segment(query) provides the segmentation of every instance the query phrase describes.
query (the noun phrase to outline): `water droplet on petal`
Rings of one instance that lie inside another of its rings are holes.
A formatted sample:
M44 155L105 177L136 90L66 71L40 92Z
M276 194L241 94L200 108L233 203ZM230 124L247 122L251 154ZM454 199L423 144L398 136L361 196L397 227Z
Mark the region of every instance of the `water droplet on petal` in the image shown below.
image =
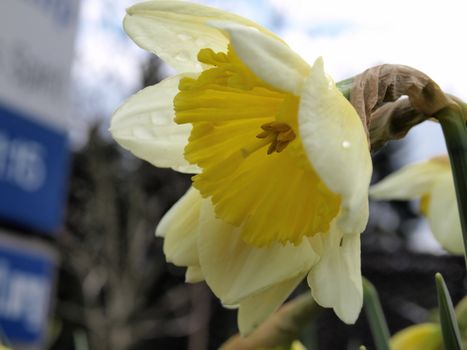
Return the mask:
M342 142L342 146L345 150L346 149L350 148L351 144L349 141L346 140Z
M180 40L185 41L192 40L193 38L193 36L189 34L185 33L178 33L177 36Z
M179 61L184 62L188 61L190 58L189 53L185 51L182 51L178 53L174 56L175 59Z

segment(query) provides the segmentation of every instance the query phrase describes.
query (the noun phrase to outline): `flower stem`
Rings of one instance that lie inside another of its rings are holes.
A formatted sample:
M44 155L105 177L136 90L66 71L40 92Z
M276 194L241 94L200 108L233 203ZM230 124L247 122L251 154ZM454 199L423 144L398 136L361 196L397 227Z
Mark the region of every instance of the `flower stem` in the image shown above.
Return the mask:
M320 309L314 300L311 293L309 291L288 302L250 334L246 338L239 335L233 336L222 345L218 350L251 350L275 348L289 348L291 343L298 338L303 329L317 314Z
M352 89L354 81L354 77L353 77L346 79L338 82L337 81L336 86L346 99L350 101L350 93Z
M456 192L459 213L463 236L464 248L464 255L467 263L467 133L466 120L461 108L447 107L436 114L435 116L441 124L451 164Z

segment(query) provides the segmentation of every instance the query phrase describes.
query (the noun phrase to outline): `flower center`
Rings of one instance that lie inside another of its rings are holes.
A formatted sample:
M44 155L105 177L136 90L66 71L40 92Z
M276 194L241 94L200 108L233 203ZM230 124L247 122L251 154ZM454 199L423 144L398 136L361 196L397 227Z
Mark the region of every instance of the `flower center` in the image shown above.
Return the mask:
M267 140L270 145L267 150L267 154L270 154L274 152L280 153L285 149L290 142L294 140L296 136L294 132L290 126L284 123L278 122L270 122L262 125L261 128L263 131L259 134L255 136L260 139Z
M258 78L238 57L230 46L227 53L215 53L209 49L200 50L198 57L199 61L210 66L196 78L182 78L179 85L179 91L174 100L175 122L192 124L192 131L185 149L185 158L202 169L201 173L193 177L193 185L203 196L211 199L217 217L239 228L239 232L246 243L258 246L265 246L278 241L284 244L291 242L298 245L304 237L327 231L330 223L340 210L340 197L329 190L308 161L298 131L298 117L299 97L273 87Z

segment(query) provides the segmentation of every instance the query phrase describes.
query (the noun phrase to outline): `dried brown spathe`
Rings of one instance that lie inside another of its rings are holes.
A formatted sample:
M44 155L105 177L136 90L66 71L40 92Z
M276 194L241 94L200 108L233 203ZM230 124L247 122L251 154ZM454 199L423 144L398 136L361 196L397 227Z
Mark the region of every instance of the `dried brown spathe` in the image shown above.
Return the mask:
M434 116L440 110L456 103L452 98L444 93L435 82L425 74L411 67L400 65L385 64L371 68L356 76L350 93L350 101L362 119L363 123L366 127L372 150L378 149L391 139L402 138L415 125Z

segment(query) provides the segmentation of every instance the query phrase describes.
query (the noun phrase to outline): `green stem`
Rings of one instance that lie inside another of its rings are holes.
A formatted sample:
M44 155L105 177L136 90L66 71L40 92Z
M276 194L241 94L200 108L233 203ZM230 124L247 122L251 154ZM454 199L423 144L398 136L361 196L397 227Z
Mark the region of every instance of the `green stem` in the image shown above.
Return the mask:
M467 134L466 121L463 113L461 109L452 107L448 107L437 113L435 117L439 120L442 128L451 164L456 192L459 213L463 236L464 248L464 255L467 263Z
M336 85L337 87L344 96L346 99L350 101L350 93L353 85L354 79L353 77L346 79L336 83Z
M374 286L367 280L363 278L363 282L364 302L365 310L368 320L375 344L377 350L390 350L389 344L390 334L382 308L379 299L377 292Z

